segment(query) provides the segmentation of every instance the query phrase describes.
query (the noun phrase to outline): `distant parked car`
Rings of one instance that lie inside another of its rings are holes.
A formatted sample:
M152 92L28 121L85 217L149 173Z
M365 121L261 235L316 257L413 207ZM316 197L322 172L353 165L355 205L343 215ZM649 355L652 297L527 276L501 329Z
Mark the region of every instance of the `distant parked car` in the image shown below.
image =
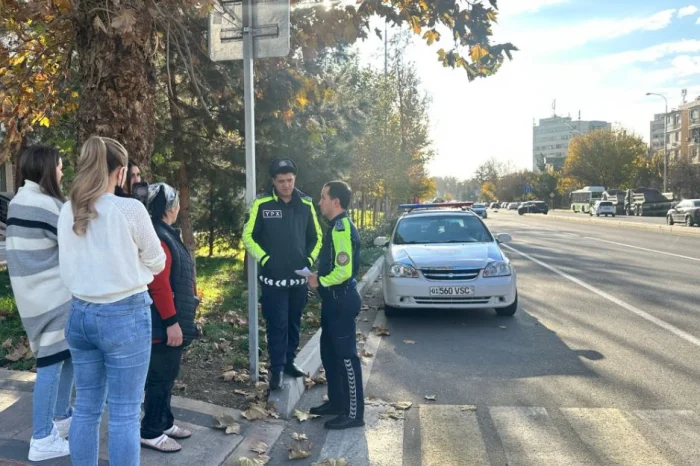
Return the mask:
M616 212L616 208L612 201L606 201L600 200L595 202L593 206L589 212L590 216L597 215L595 216L599 217L603 214L606 218L610 215L615 218Z
M680 202L673 208L668 211L667 216L667 224L672 225L676 223L683 223L688 226L700 225L700 199L692 199L690 200L684 200Z
M518 208L518 214L523 215L527 213L539 213L547 215L548 212L548 208L547 204L541 201L529 201L521 204Z
M496 202L492 202L490 205L490 207L492 210L496 210L500 208L500 203Z
M487 207L485 203L474 203L472 207L472 211L476 214L480 216L481 218L486 219L488 215L487 212Z
M520 204L516 202L511 202L510 204L509 202L507 209L510 210L517 210Z

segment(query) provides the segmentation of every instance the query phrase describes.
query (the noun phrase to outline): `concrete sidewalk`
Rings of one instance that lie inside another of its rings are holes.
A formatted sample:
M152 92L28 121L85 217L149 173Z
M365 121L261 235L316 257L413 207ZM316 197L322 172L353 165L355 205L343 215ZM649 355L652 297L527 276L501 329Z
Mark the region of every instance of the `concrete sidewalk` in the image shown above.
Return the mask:
M173 412L178 424L193 431L193 437L182 441L183 450L175 454L164 454L142 448L141 465L152 466L167 464L171 466L202 466L237 465L240 457L254 458L258 455L251 451L251 447L261 440L271 447L276 441L285 426L282 420L274 420L249 422L242 418L240 411L194 400L177 397L173 397ZM0 466L37 464L55 466L67 466L71 464L70 457L36 463L28 462L27 457L32 430L32 394L35 377L35 373L11 371L0 369ZM241 435L226 435L223 431L214 429L214 416L230 414L242 425ZM100 465L108 465L107 430L107 414L105 410L101 426Z

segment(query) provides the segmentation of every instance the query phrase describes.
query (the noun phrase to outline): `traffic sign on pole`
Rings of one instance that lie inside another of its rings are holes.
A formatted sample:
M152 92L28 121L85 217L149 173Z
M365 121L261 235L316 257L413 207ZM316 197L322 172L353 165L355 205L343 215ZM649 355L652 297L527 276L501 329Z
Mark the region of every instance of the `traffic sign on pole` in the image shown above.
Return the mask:
M251 206L256 196L255 126L254 101L254 58L288 56L290 49L290 0L254 0L235 1L223 0L218 2L209 16L209 56L214 61L243 60L244 66L245 143L246 149L246 202ZM258 308L258 290L257 263L254 257L248 253L248 277L249 362L251 379L257 381L259 375Z

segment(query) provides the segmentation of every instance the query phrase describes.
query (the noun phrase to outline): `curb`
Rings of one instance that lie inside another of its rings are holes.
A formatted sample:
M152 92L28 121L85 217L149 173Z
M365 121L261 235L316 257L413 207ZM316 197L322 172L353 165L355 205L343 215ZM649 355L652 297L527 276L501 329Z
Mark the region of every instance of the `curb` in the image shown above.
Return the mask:
M689 228L685 226L671 226L663 224L656 224L640 223L625 221L612 221L602 220L595 218L578 218L566 216L550 215L537 216L537 218L554 221L559 220L567 222L582 223L586 223L611 227L616 228L621 228L634 229L648 231L665 232L675 235L696 237L700 236L700 228Z
M282 389L271 393L267 401L273 404L277 412L285 419L290 419L295 407L305 392L304 378L293 378L285 375L282 384ZM313 375L317 373L321 367L320 343L321 329L319 329L300 351L296 358L296 362L305 373ZM357 288L362 297L369 286L374 283L381 271L383 261L383 257L379 257L358 283Z

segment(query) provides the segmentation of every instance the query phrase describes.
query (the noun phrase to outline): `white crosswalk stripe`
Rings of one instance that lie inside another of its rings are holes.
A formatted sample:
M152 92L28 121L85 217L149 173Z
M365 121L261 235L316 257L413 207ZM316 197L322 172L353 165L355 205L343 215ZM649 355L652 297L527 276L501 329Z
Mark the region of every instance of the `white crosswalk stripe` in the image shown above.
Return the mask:
M467 466L490 465L500 457L505 457L509 466L563 466L622 465L647 466L682 465L695 466L700 464L700 417L697 412L686 410L626 410L611 408L480 407L465 405L422 404L411 409L419 411L409 418L418 425L405 425L406 420L387 418L386 414L393 409L387 405L370 405L366 407L366 428L329 432L317 461L329 458L344 458L352 465L381 466L403 466L404 462L404 430L416 428L420 431L420 458L411 458L407 464L429 466ZM488 449L496 446L503 451L493 452Z

